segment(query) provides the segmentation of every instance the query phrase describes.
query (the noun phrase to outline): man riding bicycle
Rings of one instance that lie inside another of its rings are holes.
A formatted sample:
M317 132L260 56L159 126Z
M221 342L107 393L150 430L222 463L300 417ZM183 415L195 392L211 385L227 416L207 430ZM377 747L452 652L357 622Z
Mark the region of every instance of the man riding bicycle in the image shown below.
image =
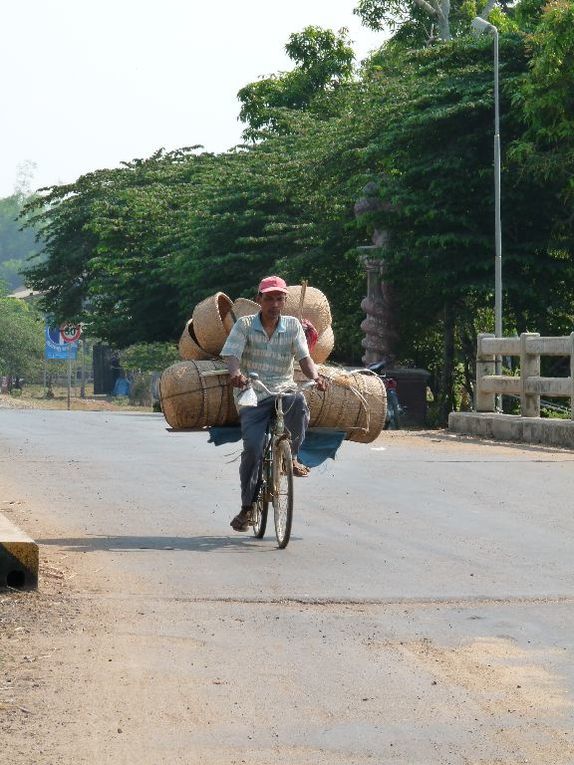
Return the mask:
M240 420L243 443L240 466L241 498L241 511L230 523L235 531L247 531L251 522L251 510L255 497L267 428L274 411L275 399L260 389L255 390L258 406L241 406L240 395L249 382L247 374L256 373L264 384L272 391L293 383L294 360L298 362L306 377L315 381L319 390L326 390L327 381L319 373L311 358L301 322L295 317L282 315L288 291L285 281L277 276L268 276L260 282L256 300L260 307L259 314L239 318L234 325L221 352L228 369ZM291 434L294 476L308 476L309 469L298 461L297 455L309 421L309 411L303 394L299 392L285 397L285 424Z

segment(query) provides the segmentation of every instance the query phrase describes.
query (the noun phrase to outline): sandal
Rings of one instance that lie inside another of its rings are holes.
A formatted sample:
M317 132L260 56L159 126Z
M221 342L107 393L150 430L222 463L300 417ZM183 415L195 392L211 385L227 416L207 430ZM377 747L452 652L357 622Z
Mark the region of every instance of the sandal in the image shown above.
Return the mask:
M310 469L302 463L293 461L293 475L297 477L306 477L310 474Z
M253 523L252 517L250 508L246 510L242 509L240 513L231 520L230 525L235 531L242 532L246 532Z

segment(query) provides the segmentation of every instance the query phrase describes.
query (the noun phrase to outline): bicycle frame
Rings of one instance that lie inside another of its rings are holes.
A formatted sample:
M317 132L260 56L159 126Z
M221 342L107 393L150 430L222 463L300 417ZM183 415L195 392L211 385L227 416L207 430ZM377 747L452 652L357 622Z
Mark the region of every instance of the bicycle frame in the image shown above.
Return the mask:
M293 509L292 471L291 458L291 434L286 428L283 407L283 398L304 388L315 385L314 380L290 390L271 391L259 380L257 375L252 374L250 377L253 384L257 384L266 392L275 398L275 417L268 427L260 466L260 475L253 501L255 517L254 524L254 533L259 539L264 536L267 518L267 508L269 503L273 503L277 540L281 550L287 545L290 537ZM287 476L287 489L285 494L284 476ZM288 505L283 505L286 496Z
M262 458L260 487L256 494L262 493L264 499L268 502L272 502L274 490L273 483L273 454L274 442L272 432L267 432L264 450Z
M258 384L261 388L275 397L275 415L268 429L262 459L261 486L260 490L265 490L265 499L271 503L276 492L276 488L273 484L273 457L276 445L283 439L290 439L290 434L285 426L283 406L283 398L302 389L299 385L296 389L278 392L272 392L260 381L256 378L252 378L252 382ZM304 384L306 388L308 384Z

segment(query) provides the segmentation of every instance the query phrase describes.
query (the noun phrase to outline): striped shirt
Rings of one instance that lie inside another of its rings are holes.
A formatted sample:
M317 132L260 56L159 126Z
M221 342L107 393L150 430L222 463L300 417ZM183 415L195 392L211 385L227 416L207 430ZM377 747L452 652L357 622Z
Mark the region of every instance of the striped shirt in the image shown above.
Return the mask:
M310 355L301 322L294 316L280 316L277 326L271 337L268 336L261 323L260 314L240 317L234 325L221 351L221 357L231 356L239 359L241 372L246 376L250 373L257 373L265 385L272 390L293 383L294 360L298 361ZM265 392L254 386L259 400L268 397ZM234 389L235 402L240 392L238 389Z

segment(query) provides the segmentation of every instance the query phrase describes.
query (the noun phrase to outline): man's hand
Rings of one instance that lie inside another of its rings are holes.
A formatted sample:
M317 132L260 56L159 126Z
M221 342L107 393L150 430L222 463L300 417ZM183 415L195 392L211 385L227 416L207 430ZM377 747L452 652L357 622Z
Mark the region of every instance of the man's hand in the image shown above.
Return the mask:
M248 379L240 372L240 360L232 356L226 356L224 360L228 369L229 375L229 380L232 386L238 388L244 388L248 383Z
M329 378L320 374L315 364L309 355L300 360L299 363L302 370L306 377L314 381L318 390L323 392L327 389L329 382Z
M244 388L248 383L248 379L238 370L231 374L230 375L230 381L232 386L238 388Z

